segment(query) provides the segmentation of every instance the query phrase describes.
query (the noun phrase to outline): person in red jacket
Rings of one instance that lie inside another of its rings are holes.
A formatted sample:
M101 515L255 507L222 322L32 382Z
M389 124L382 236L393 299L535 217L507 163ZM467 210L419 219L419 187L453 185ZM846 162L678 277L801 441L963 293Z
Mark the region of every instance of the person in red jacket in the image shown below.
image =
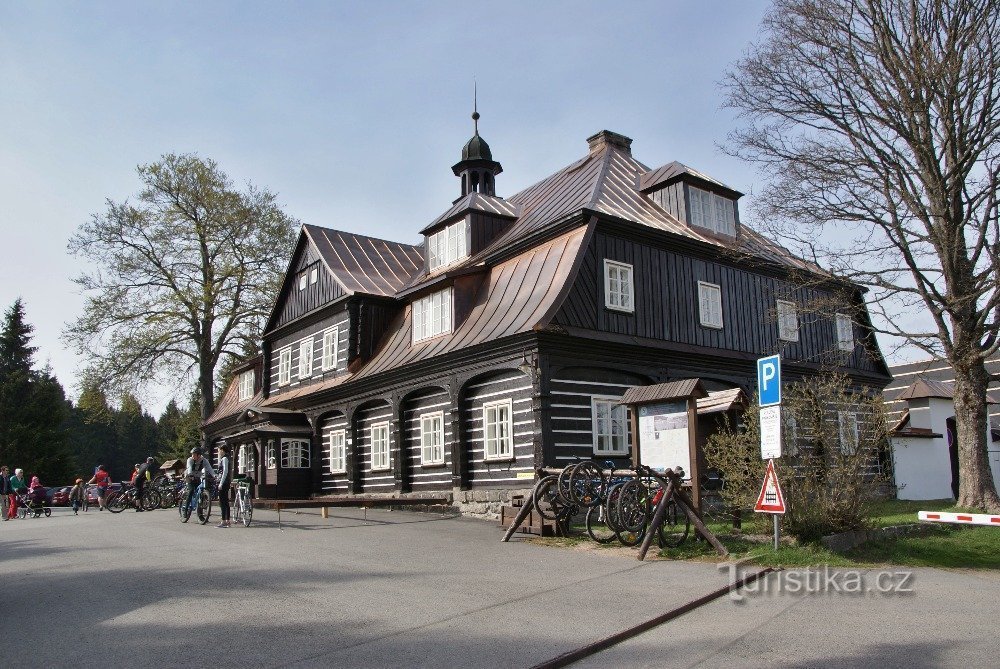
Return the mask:
M104 465L99 465L94 475L88 484L97 484L98 492L99 510L106 510L106 500L109 489L112 482L110 477Z

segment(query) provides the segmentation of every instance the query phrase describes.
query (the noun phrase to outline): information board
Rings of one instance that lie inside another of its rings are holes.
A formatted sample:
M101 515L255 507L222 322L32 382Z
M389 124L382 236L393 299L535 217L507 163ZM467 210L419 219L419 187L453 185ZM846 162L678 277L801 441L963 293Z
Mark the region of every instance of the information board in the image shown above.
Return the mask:
M660 473L679 466L685 471L686 477L690 478L691 463L687 401L680 401L639 406L640 458L641 463Z

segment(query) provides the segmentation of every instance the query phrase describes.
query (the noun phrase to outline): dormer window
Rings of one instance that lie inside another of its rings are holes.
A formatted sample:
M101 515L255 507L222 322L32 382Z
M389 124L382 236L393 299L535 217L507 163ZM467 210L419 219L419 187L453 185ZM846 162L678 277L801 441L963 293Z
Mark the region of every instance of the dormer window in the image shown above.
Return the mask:
M427 236L428 271L433 271L437 268L447 266L468 255L467 233L468 219L463 219Z
M723 235L736 236L735 204L733 200L689 185L688 187L690 202L690 224Z
M452 288L449 287L413 301L412 306L412 342L414 343L440 335L450 333L452 329Z
M254 384L254 372L251 370L242 373L239 378L239 401L244 401L249 399L253 396Z

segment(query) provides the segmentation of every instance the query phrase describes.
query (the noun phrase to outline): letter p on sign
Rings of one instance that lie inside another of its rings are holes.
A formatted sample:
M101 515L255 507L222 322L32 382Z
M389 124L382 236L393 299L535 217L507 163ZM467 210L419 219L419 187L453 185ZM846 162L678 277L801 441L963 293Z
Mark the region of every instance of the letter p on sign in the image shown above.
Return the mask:
M781 385L780 358L777 354L757 360L759 406L761 407L781 404Z

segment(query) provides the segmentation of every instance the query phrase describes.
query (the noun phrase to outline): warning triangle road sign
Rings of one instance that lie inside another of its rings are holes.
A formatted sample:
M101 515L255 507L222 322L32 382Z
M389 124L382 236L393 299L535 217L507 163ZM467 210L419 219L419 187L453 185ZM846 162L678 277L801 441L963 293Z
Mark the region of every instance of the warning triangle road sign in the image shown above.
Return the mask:
M773 460L769 460L763 485L753 511L758 512L777 514L784 514L786 510L784 498L775 472Z

